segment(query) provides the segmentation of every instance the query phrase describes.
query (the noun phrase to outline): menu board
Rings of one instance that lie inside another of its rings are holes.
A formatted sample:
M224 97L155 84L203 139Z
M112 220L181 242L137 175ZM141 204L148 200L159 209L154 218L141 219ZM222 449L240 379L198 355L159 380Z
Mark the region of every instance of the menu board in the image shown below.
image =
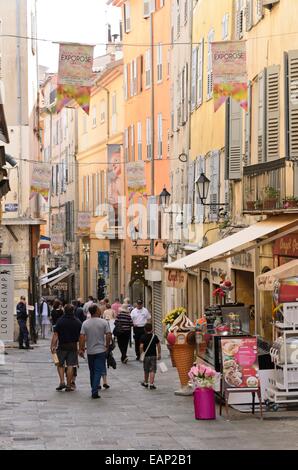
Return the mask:
M224 383L226 388L234 388L245 389L243 388L255 389L259 389L259 371L258 358L257 337L244 337L221 339L222 363L222 371Z

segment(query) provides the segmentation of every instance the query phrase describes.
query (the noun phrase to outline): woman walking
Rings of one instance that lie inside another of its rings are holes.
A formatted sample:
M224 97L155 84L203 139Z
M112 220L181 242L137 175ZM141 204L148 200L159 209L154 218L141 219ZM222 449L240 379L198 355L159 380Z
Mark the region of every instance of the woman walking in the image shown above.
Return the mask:
M117 338L118 345L121 352L121 360L125 365L128 361L127 352L128 346L131 336L131 332L133 324L130 313L129 307L127 304L123 304L121 308L119 309L119 313L115 321L115 326L114 333Z
M53 309L51 313L51 320L53 329L54 331L54 328L59 319L63 316L64 313L61 302L57 299L54 301L53 308Z

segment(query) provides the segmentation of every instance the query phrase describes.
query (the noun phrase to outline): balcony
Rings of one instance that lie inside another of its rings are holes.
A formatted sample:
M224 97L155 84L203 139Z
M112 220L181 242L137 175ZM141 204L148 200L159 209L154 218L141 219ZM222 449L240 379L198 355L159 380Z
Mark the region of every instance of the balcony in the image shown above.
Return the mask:
M293 197L293 168L290 163L284 158L275 161L244 167L243 174L243 213L255 215L261 214L286 213L298 212L298 198Z

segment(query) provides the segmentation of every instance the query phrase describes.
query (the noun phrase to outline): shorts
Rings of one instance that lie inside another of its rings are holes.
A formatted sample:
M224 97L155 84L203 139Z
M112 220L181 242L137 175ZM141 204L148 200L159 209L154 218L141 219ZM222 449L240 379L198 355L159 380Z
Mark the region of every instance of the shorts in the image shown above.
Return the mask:
M157 357L155 356L149 356L144 358L144 372L147 373L156 373L157 371Z
M59 348L56 352L59 360L59 366L63 368L66 364L67 367L74 367L78 366L78 352L76 351L69 351L59 350Z

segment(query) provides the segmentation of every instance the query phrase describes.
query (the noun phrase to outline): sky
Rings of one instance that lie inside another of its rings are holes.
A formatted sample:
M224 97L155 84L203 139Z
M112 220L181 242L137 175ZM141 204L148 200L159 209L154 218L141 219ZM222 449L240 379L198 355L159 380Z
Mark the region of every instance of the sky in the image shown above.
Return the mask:
M38 16L38 38L59 42L64 41L91 44L102 43L106 43L106 23L112 24L112 33L119 33L119 23L122 9L114 7L108 7L105 0L37 0ZM39 43L39 63L48 67L50 72L56 72L58 68L58 59L59 45L40 41ZM97 47L95 51L96 56L100 55L105 52L105 47Z

